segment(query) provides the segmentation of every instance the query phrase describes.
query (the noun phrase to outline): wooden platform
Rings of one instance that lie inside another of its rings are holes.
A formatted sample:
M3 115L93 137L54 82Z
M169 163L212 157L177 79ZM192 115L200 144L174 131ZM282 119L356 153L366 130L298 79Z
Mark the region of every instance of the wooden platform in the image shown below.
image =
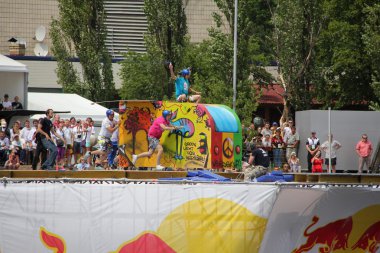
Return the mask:
M28 179L61 178L101 179L118 179L125 178L139 180L166 178L177 178L186 177L187 173L186 171L138 171L134 170L118 171L98 171L94 170L84 171L43 171L39 170L35 171L31 170L0 170L0 178L6 177L7 178L15 178L19 179L23 178ZM358 184L380 184L380 174L329 174L323 173L319 174L303 173L294 173L294 182L305 183L328 183L326 184L335 183ZM244 177L243 173L233 172L220 172L216 174L239 181L242 181Z

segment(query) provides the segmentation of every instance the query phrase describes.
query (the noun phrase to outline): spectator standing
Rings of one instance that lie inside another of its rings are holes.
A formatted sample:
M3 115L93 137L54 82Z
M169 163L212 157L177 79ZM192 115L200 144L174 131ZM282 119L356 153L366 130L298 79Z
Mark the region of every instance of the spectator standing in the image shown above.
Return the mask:
M36 145L35 139L35 135L38 125L38 120L34 119L32 123L33 125L31 128L31 129L28 134L26 141L29 146L31 158L31 164L33 164L34 156L35 158L36 149L37 143Z
M289 160L290 158L291 153L295 152L297 155L297 150L299 143L300 140L299 135L296 130L296 127L292 126L291 128L291 132L289 134L285 134L284 141L284 142L286 146L286 159Z
M261 130L261 134L265 137L267 135L269 135L271 137L272 135L272 131L271 131L269 122L266 122L263 129Z
M273 122L271 128L270 128L272 132L271 135L272 136L274 136L276 131L278 127L278 123L277 122Z
M56 133L56 132L51 121L53 117L54 113L52 109L48 109L46 112L46 117L41 120L43 121L39 122L37 133L38 131L41 135L41 137L42 143L44 148L49 150L49 155L46 160L42 165L42 169L49 170L53 170L54 168L54 163L55 163L58 152L57 148L53 141L51 137L51 133L52 133L63 141L64 141L64 139Z
M23 143L23 149L25 153L24 162L26 164L31 164L31 163L32 157L31 159L32 151L32 141L33 140L29 139L30 132L32 131L31 125L30 127L30 122L29 120L25 120L24 127L21 129L20 134L20 138Z
M322 173L323 171L323 159L321 157L321 152L319 149L315 154L313 158L311 159L312 167L312 173Z
M274 167L280 168L282 164L283 150L284 144L283 140L281 136L281 128L277 128L275 132L275 136L272 137L272 143L273 153Z
M336 169L337 159L336 154L337 150L341 148L341 144L336 140L333 139L333 135L331 133L331 153L330 150L329 138L328 136L328 140L324 142L321 146L321 150L325 152L325 165L327 166L327 170L329 170L330 156L331 158L332 173L336 173Z
M13 100L12 105L13 110L18 110L23 109L22 103L19 102L19 98L20 97L16 96L14 98L14 102Z
M54 116L53 125L55 129L58 129L60 121L60 115L59 114L55 114Z
M308 171L309 173L312 172L312 164L311 160L319 149L320 143L319 139L316 136L316 132L314 131L311 132L311 137L307 139L306 145L307 153Z
M82 129L83 135L82 144L85 144L83 145L82 146L82 152L84 156L86 154L84 153L91 151L91 137L92 127L90 126L88 121L87 120L83 122ZM89 162L90 158L88 161L85 162Z
M4 97L2 104L3 108L3 110L8 110L6 111L12 110L12 103L13 102L9 101L9 95L7 94L5 94Z
M57 155L57 165L61 168L59 169L63 169L65 162L65 156L66 146L64 132L64 128L63 130L64 125L64 121L60 121L60 122L57 129L56 127L56 132L58 136L54 136L56 137L54 138L56 143L58 152Z
M270 159L270 162L273 162L273 153L272 148L271 133L267 133L263 138L262 141L262 149L264 149L267 153Z
M4 132L7 137L10 138L10 131L7 127L7 123L5 119L1 119L0 122L0 131Z
M65 142L66 142L66 150L65 154L66 164L68 168L71 168L72 157L73 151L73 138L72 129L70 126L70 122L67 118L65 121L65 125L63 129Z
M78 162L79 158L82 154L81 149L83 132L82 129L81 120L78 119L76 123L76 126L72 128L72 132L74 137L73 142L73 152L74 160Z
M359 165L358 172L360 173L364 172L361 170L363 170L364 164L365 164L367 168L367 172L369 172L370 168L370 164L372 152L373 151L372 144L368 139L368 138L367 134L363 134L361 140L357 143L356 147L356 151L359 157Z

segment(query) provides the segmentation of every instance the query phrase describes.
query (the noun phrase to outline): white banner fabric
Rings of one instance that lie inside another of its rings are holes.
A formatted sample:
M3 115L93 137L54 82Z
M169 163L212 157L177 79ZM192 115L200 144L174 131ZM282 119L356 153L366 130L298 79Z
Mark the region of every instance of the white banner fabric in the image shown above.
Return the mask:
M268 219L277 195L277 186L265 185L223 184L201 184L193 185L171 184L52 184L21 183L0 186L0 253L46 252L65 253L82 253L167 252L258 252L264 234Z

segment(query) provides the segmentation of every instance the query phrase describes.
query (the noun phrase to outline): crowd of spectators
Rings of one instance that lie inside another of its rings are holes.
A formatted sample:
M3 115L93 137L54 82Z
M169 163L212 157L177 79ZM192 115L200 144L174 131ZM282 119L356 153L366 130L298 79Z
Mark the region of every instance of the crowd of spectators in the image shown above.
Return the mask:
M5 120L1 118L0 141L0 166L9 169L17 169L22 165L31 165L33 170L38 169L38 165L43 164L47 156L47 150L43 147L40 134L36 131L41 120L34 119L31 125L29 120L25 120L23 124L19 121L15 121L12 126L8 128ZM64 140L54 135L51 137L58 150L58 154L55 163L58 169L68 168L75 169L85 169L89 166L74 166L75 164L80 163L81 159L94 143L90 141L95 139L95 133L94 122L90 117L84 120L74 118L66 119L60 119L60 115L56 114L53 121L53 125L57 134L62 136ZM89 163L92 161L85 161Z
M242 131L244 142L244 155L243 160L247 161L249 157L251 144L265 151L268 155L270 159L270 167L275 170L281 170L285 172L301 172L301 168L300 161L298 157L298 152L301 147L307 149L307 172L314 173L320 173L330 171L336 173L337 156L337 152L342 146L332 135L327 137L325 142L321 143L317 136L316 131L311 131L310 137L303 143L300 142L300 138L296 128L291 119L279 126L275 121L271 126L269 122L265 122L263 127L256 127L253 123L248 127L242 126ZM368 139L367 135L363 134L361 139L356 146L356 150L359 157L359 162L358 173L364 172L364 166L366 166L366 172L370 171L370 159L373 151L371 142Z

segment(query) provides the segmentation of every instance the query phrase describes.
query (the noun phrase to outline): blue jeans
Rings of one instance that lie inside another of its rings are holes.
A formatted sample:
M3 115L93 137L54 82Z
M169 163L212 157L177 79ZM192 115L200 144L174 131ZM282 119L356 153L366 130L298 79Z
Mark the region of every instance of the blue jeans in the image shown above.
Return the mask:
M44 169L53 170L54 168L54 166L58 152L58 150L54 143L51 140L47 140L45 137L44 139L43 137L42 142L44 148L49 150L49 154L46 160L42 165L41 167Z
M274 162L274 166L280 168L282 164L282 160L283 150L278 148L274 148L276 149L273 149Z
M111 166L112 165L117 152L118 146L118 142L116 141L112 141L112 151L108 153L108 155L107 160L108 158L108 164Z

